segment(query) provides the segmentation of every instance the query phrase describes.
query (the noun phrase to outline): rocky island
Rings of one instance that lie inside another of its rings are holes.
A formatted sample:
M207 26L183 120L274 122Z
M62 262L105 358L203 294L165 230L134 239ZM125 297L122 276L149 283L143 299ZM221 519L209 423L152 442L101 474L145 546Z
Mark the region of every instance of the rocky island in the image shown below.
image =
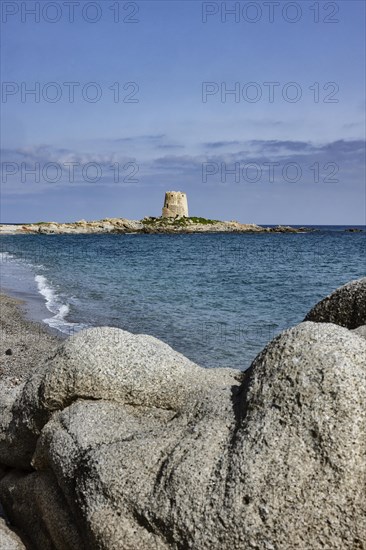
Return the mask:
M180 218L162 218L147 217L140 221L130 220L123 218L108 218L96 221L89 221L83 220L68 223L46 222L41 222L29 224L9 225L0 225L0 234L44 234L48 235L57 234L99 234L108 233L112 234L145 233L213 233L227 232L244 233L296 233L310 231L305 228L293 228L288 226L264 227L254 224L242 224L236 221L220 221L196 217Z
M4 224L0 225L0 233L7 234L90 234L117 233L121 234L136 233L219 233L223 232L248 233L286 233L290 232L295 233L310 231L305 228L293 228L288 226L264 227L254 224L243 224L236 221L222 221L198 217L189 217L188 212L188 204L186 194L181 192L171 191L166 193L161 217L146 217L140 221L121 218L107 218L96 221L90 221L82 220L68 223L48 222L39 222L35 223L10 225Z
M16 302L1 296L2 317L0 405L0 493L6 521L0 521L0 545L2 550L164 550L181 549L208 550L250 549L265 550L323 549L362 550L366 548L366 277L343 286L315 306L302 323L281 333L264 348L247 371L201 368L156 338L107 327L87 329L60 343L34 324L23 320Z

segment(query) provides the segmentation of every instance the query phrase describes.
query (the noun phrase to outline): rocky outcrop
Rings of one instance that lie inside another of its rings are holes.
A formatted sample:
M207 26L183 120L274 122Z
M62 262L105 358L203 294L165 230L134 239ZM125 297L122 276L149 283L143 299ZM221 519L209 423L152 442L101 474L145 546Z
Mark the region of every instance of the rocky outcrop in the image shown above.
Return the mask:
M43 234L60 234L69 233L73 234L106 233L132 233L140 231L144 228L140 221L129 220L122 218L108 218L98 221L87 221L83 220L73 223L52 223L32 224L24 227L27 232L35 232Z
M366 325L366 277L350 282L339 288L320 302L306 315L305 320L321 323L321 322L332 323L352 329L358 328L362 325Z
M262 233L267 232L267 228L264 228L255 224L242 224L236 221L230 221L226 222L222 221L191 217L192 218L169 218L154 218L148 217L143 220L145 234L146 233L225 233L229 232L232 233L243 232L256 233L260 232Z
M353 330L353 332L366 339L366 325L365 325L358 327L359 328Z
M130 220L122 218L108 218L97 221L89 221L81 220L77 222L69 223L44 222L32 224L20 225L0 225L0 234L25 234L32 233L48 235L57 234L72 234L137 233L209 233L233 232L250 233L297 233L311 231L303 227L298 229L287 226L278 226L269 228L259 226L255 224L242 224L236 221L229 221L207 220L203 218L185 218L180 216L168 218L164 217L158 218L147 217L140 221Z
M256 224L243 224L237 221L225 221L213 220L202 218L193 217L187 218L182 217L178 218L161 218L146 217L142 221L144 227L143 232L146 233L234 233L301 233L311 231L305 228L295 228L287 226L263 227Z
M190 548L196 550L263 549L268 550L319 549L366 549L366 340L360 333L331 323L305 322L282 333L267 346L245 373L230 369L203 369L151 336L135 335L115 328L90 328L63 342L18 391L8 397L0 434L0 462L8 467L0 482L1 498L9 519L29 537L34 549L159 550Z
M20 538L11 530L9 528L6 524L4 519L0 518L0 546L1 550L27 550Z
M242 376L238 371L202 369L154 338L147 336L135 336L118 329L102 328L85 331L67 341L45 367L42 376L34 375L14 403L12 413L0 444L1 463L17 466L18 473L5 476L0 485L8 514L15 524L20 522L27 533L30 525L37 525L34 509L27 512L32 517L24 517L24 499L35 501L39 518L50 517L51 525L47 530L50 539L56 548L156 548L169 546L159 532L153 533L143 522L145 504L158 488L154 486L174 452L176 457L188 452L191 456L184 460L184 477L195 468L194 461L199 460L203 486L210 483L212 472L211 462L220 451L228 431L227 422L234 423L235 419L218 412L231 407L231 389ZM43 528L33 529L33 541L37 548L46 548ZM128 492L140 494L141 501L128 505ZM189 487L193 488L196 478L191 478L183 490L190 502ZM70 524L75 526L72 542L59 538L64 532L71 536ZM51 491L52 498L48 498L39 488L42 484ZM53 534L54 522L59 528L57 536ZM186 437L179 451L180 440L185 433ZM111 491L115 493L111 501L107 493ZM199 438L199 450L193 443ZM37 470L27 473L31 465ZM127 491L123 498L119 491ZM54 481L48 476L51 470Z

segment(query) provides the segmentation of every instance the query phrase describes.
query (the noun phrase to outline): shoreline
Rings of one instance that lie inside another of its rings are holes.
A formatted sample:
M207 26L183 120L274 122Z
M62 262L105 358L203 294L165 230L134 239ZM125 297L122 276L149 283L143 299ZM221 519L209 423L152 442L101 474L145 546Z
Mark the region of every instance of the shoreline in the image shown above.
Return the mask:
M20 312L23 317L25 322L33 323L41 326L46 333L57 338L61 341L68 337L69 335L62 331L47 324L46 319L51 315L44 302L44 298L40 295L30 293L21 290L17 290L3 286L0 287L0 296L6 297L9 301L13 301L20 311Z
M0 406L2 415L6 410L7 404L20 395L28 379L42 370L42 365L47 358L51 356L64 339L44 323L29 318L28 304L25 300L18 297L12 296L10 292L5 293L2 287L0 294L0 376L2 395ZM8 515L0 502L0 539L6 548L26 548L30 546L29 539L20 528L10 521ZM0 479L6 474L7 468L1 463L0 468Z
M245 370L263 346L278 332L298 322L307 309L323 294L327 294L353 277L361 277L364 271L362 252L364 234L330 233L324 237L319 233L272 236L226 234L183 236L108 235L94 236L54 235L54 239L42 235L4 236L2 242L2 287L4 293L25 301L23 308L28 319L39 322L51 333L65 338L84 328L95 326L112 326L136 333L142 332L156 336L204 367L225 366ZM342 267L332 268L334 255L342 249ZM267 306L272 299L273 287L275 300L271 310ZM176 303L176 285L181 289ZM187 281L182 272L184 267L189 276ZM301 293L305 281L307 285L306 294ZM307 274L309 268L314 275L311 279Z
M45 324L27 318L26 305L24 301L8 295L2 291L0 295L0 308L1 312L0 319L1 324L0 329L1 333L0 342L0 374L2 383L8 384L11 387L16 387L23 383L27 379L31 372L34 372L51 351L64 340L56 334L52 334Z
M68 306L64 305L48 282L46 278L37 271L32 270L38 266L22 262L15 258L2 256L1 263L1 278L0 293L12 298L20 303L23 311L24 316L27 321L38 323L50 334L58 337L62 340L82 329L88 327L74 322L70 322L65 319L68 313Z
M249 535L257 548L270 537L276 547L288 550L289 528L291 545L318 548L318 541L330 548L354 548L354 541L363 541L366 504L364 491L359 493L358 506L354 505L355 487L361 487L364 480L365 403L366 303L366 277L346 283L314 305L303 320L270 341L244 373L228 368L204 369L156 338L109 327L96 327L60 344L38 325L24 320L20 301L1 295L1 364L0 483L4 520L0 524L0 540L17 540L19 550L27 548L125 548L146 548L171 548L173 529L178 533L175 546L205 548L207 539L213 550L231 548L248 539L248 526L255 525ZM258 522L258 510L271 510L272 523ZM247 494L251 505L238 496ZM225 522L215 521L224 512ZM227 496L223 506L222 495L226 489ZM329 531L329 521L336 527ZM27 336L19 343L19 335ZM340 471L349 475L339 477Z
M225 234L135 236L121 235L62 235L46 236L42 235L4 236L2 241L2 285L5 292L12 289L12 295L27 302L28 318L50 325L67 336L93 326L112 326L135 333L145 333L159 338L199 364L208 368L226 366L245 371L256 355L272 337L300 320L312 303L349 280L364 275L363 246L365 233L351 234L330 230L323 234L319 233L278 235ZM335 267L334 258L338 255L341 260Z

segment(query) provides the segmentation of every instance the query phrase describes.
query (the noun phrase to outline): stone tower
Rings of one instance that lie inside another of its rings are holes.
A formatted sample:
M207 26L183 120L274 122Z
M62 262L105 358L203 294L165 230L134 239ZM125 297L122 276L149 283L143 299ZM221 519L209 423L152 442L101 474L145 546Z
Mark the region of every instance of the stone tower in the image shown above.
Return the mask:
M162 210L162 217L165 218L186 217L188 217L188 207L187 198L186 194L182 192L171 191L165 193L164 206Z

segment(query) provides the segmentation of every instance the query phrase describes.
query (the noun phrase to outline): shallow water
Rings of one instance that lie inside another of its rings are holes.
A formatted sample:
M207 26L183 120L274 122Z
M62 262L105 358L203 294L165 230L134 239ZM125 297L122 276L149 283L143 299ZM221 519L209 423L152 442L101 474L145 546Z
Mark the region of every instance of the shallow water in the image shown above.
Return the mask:
M2 282L3 290L15 291L42 300L47 312L43 318L48 325L69 334L87 326L106 325L119 327L137 333L147 333L158 337L202 366L211 367L221 366L245 369L267 342L284 329L301 321L314 304L342 284L365 275L366 267L365 253L366 233L346 233L342 227L323 228L318 232L301 234L93 235L4 235L0 237Z

